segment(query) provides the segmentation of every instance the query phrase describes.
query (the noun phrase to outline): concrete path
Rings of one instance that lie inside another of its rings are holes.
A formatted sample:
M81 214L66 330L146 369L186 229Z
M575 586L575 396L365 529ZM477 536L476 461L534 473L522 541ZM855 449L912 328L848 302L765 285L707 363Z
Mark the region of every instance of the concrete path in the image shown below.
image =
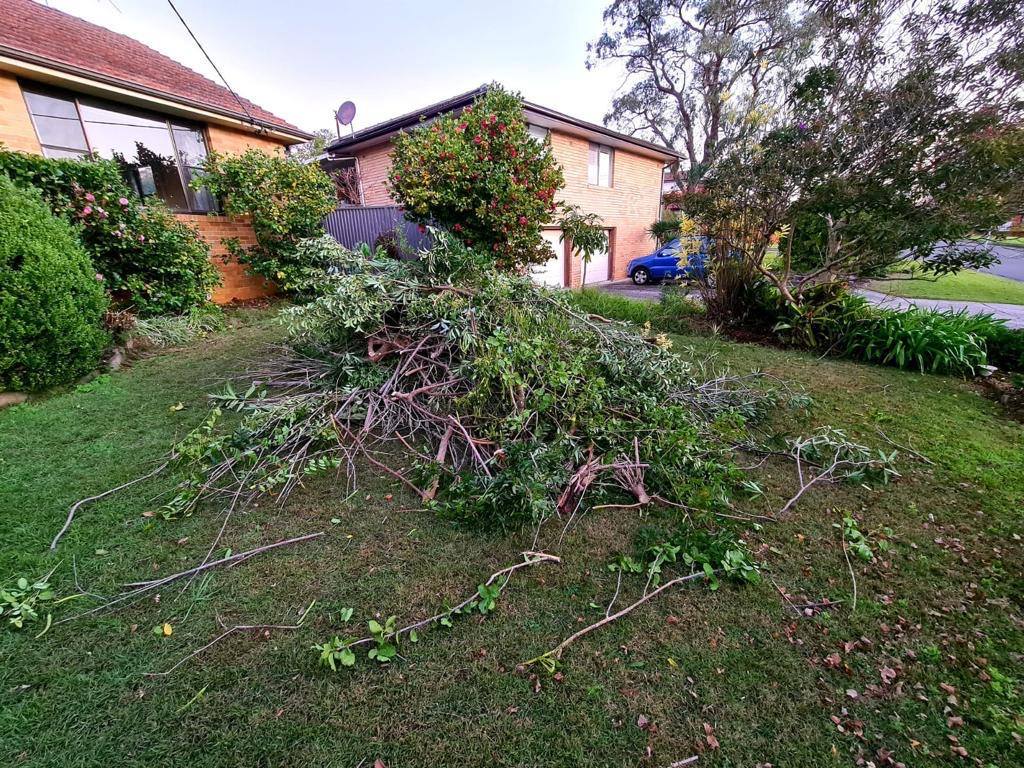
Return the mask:
M940 299L904 298L864 289L858 289L854 292L865 297L872 303L878 306L895 309L905 309L911 306L930 309L959 311L965 310L973 314L990 314L999 319L1005 320L1008 327L1015 328L1024 328L1024 305L996 303L971 302Z

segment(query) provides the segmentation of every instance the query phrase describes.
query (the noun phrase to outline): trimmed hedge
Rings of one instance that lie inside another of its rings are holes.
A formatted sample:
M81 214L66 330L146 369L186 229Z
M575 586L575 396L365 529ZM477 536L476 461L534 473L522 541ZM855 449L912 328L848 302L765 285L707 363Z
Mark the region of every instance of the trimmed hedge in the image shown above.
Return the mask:
M112 297L121 304L144 316L183 312L207 303L210 292L219 282L219 274L209 259L209 249L193 228L179 221L159 202L149 201L144 205L124 181L118 164L111 160L95 159L89 160L55 159L0 149L0 174L10 177L17 186L37 188L53 212L73 224Z
M0 174L0 388L39 389L73 380L96 367L110 338L101 325L108 301L94 268L70 225L52 214L38 192L16 188L12 181Z

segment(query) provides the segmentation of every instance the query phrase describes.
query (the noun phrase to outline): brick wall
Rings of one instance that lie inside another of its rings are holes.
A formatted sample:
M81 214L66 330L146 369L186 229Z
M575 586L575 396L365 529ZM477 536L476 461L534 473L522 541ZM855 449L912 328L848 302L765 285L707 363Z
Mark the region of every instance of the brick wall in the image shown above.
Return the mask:
M610 272L612 279L626 278L626 267L630 259L652 252L657 244L645 231L658 218L663 162L618 149L614 149L612 187L601 187L588 184L588 162L589 142L585 139L553 131L551 137L553 154L563 169L566 184L560 194L560 199L579 206L587 213L597 213L610 231ZM578 258L571 266L573 287L580 284L581 265Z
M388 192L387 185L387 178L391 168L391 144L388 142L366 150L358 155L358 167L364 205L391 205L393 201Z
M580 206L585 213L597 213L610 230L610 272L612 279L625 278L628 262L633 258L652 252L657 244L645 231L659 217L663 162L615 148L612 187L601 187L588 184L588 162L589 142L585 139L552 130L551 137L553 155L563 169L566 184L557 199ZM394 203L387 191L386 180L391 166L390 156L391 144L387 143L364 151L358 155L365 205L385 205ZM577 257L570 266L571 286L578 287L581 282L582 264Z
M222 240L228 238L236 238L245 248L256 245L255 233L245 217L235 217L185 214L175 214L176 218L194 227L210 248L211 260L221 273L221 285L214 290L213 301L218 304L254 299L274 295L276 288L272 283L251 274L230 255Z
M0 71L0 141L7 149L40 154L41 148L18 82L13 75Z

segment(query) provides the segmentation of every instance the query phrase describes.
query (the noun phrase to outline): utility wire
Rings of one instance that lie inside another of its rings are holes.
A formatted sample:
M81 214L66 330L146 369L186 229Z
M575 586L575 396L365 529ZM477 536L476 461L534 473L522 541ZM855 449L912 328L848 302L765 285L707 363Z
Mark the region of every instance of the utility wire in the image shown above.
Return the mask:
M226 79L198 39L174 4L173 0L167 0L169 5L179 20L224 84L227 89L234 97L252 124L256 126L256 122L245 103L231 87Z

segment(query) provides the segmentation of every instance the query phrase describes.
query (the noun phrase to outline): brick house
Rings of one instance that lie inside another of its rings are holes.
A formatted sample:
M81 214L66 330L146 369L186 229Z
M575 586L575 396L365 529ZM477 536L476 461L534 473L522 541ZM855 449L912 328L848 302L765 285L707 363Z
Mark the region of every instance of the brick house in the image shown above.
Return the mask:
M65 158L84 158L90 153L120 160L128 182L142 198L160 197L178 218L194 226L211 248L211 256L222 272L222 284L213 297L220 303L265 295L273 287L248 275L239 264L226 263L222 237L235 237L248 245L256 242L251 227L243 220L216 215L216 203L207 193L189 188L192 173L210 150L235 154L251 147L277 152L312 136L138 41L29 0L0 0L0 144L8 149Z
M529 102L524 102L524 115L533 135L540 139L550 135L553 157L562 166L566 183L558 199L580 206L585 213L598 213L609 232L609 252L594 256L586 271L587 284L625 278L628 261L652 251L658 246L645 230L660 216L664 168L678 161L680 156L673 150L587 122ZM391 163L392 137L401 130L410 129L441 114L460 111L485 92L486 85L472 91L370 127L331 143L327 148L328 158L321 164L333 170L347 167L355 170L360 184L361 206L394 206L386 186ZM560 230L548 227L542 232L556 254L549 263L534 270L536 279L547 284L577 287L583 282L580 260L572 257L570 244L559 242Z

